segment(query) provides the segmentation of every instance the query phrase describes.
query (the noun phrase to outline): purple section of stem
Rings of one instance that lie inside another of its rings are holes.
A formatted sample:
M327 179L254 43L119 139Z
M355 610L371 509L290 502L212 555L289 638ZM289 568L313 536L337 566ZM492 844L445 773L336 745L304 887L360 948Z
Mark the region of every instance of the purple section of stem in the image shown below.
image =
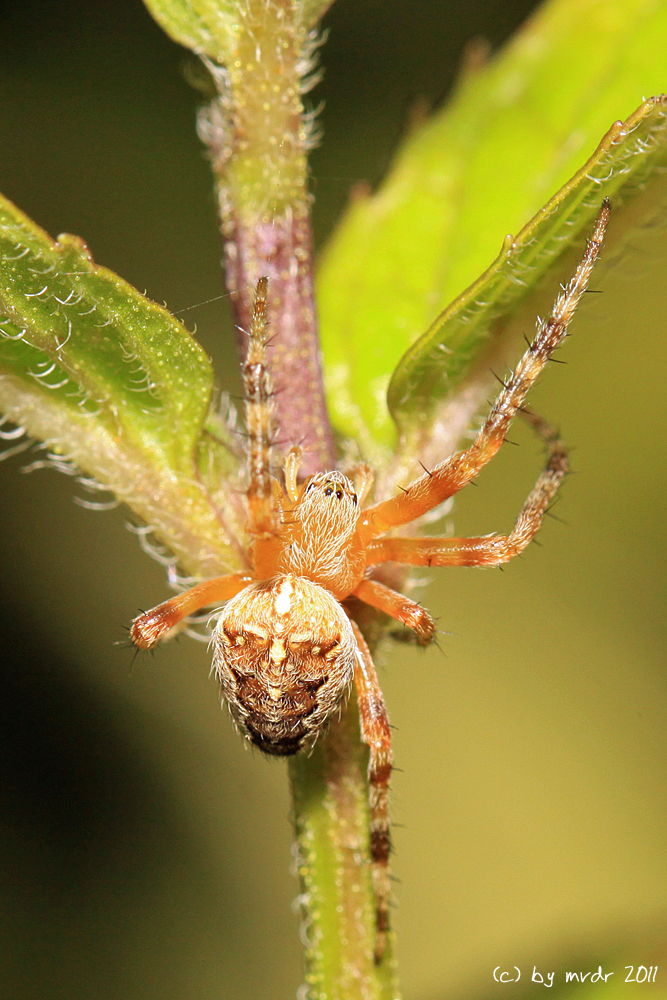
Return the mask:
M245 357L256 280L265 274L269 279L268 293L269 341L268 361L274 384L274 416L277 427L276 444L279 452L284 452L292 445L299 445L305 450L300 474L304 476L335 466L335 450L325 402L315 310L312 265L312 242L309 213L306 207L300 212L289 210L270 221L232 219L225 247L227 283L231 293L238 327L238 347L241 358Z

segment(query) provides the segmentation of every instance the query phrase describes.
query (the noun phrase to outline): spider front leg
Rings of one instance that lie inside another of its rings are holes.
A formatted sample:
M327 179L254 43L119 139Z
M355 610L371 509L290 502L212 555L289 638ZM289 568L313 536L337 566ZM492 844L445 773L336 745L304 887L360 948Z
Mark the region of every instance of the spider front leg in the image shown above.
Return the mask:
M370 817L370 852L376 912L375 917L376 932L374 950L375 963L379 965L384 954L389 926L389 909L390 889L389 858L391 847L389 815L389 788L392 766L391 731L387 712L371 655L358 626L351 620L358 648L358 652L354 677L359 709L362 740L368 745L370 753L368 769Z
M251 574L241 573L223 576L206 581L138 616L133 622L130 629L130 636L133 643L141 649L151 649L185 618L210 605L226 602L239 593L253 581Z
M298 473L302 457L302 449L298 446L293 446L288 452L285 458L284 467L284 475L285 487L288 499L294 504L298 502L300 495L298 484Z
M537 334L501 391L474 443L470 448L456 454L413 482L398 496L369 508L360 520L360 533L365 544L390 529L418 518L458 491L474 478L502 445L512 419L552 354L563 342L570 322L587 285L600 250L610 212L610 202L606 198L597 219L593 234L573 277L558 298L548 319L539 323Z
M394 537L372 540L367 548L367 559L369 564L391 561L410 565L433 566L498 566L522 552L533 539L539 528L543 517L568 469L567 453L561 440L545 421L530 411L524 411L524 416L547 443L547 464L521 510L514 528L509 535L491 535L467 538L443 537L400 538Z
M249 530L257 537L276 537L279 531L279 513L275 495L276 485L271 474L271 457L273 429L273 387L266 357L268 330L267 304L268 278L262 276L257 284L246 358L242 366L245 404L245 417L247 437L247 453L249 472L248 503L250 518Z

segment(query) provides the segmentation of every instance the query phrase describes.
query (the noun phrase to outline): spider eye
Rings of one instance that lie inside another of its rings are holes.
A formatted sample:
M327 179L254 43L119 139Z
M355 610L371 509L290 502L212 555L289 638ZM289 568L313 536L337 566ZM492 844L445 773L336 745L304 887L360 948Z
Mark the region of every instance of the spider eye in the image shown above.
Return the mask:
M358 502L358 499L356 494L354 493L352 494L351 495L351 499L354 505L356 506Z
M342 499L343 495L342 491L338 490L337 492L336 490L336 496L338 500Z
M331 488L330 486L326 488L324 492L325 496L331 496L334 492L332 486Z

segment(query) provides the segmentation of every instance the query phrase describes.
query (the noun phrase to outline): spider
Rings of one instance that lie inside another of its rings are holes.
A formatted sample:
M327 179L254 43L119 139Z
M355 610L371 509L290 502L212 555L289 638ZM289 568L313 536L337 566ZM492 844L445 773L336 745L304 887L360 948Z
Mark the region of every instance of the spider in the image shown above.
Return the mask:
M359 466L350 478L339 471L320 472L299 483L300 447L290 447L284 463L282 484L272 473L272 384L266 361L267 335L267 277L257 283L247 355L243 368L249 483L247 495L251 569L205 581L134 619L130 637L139 648L151 649L188 616L205 607L223 604L213 635L214 667L234 720L245 737L267 754L285 756L310 748L341 704L352 683L356 686L362 737L368 746L371 824L370 853L376 908L375 962L381 962L389 926L389 781L392 768L391 736L387 712L369 649L360 630L343 603L351 595L412 629L423 645L434 639L434 619L418 604L373 578L371 568L387 561L415 566L498 566L522 552L534 537L568 467L567 454L557 434L538 416L522 408L527 394L554 351L561 345L599 253L611 208L605 199L581 262L515 369L503 386L473 444L427 471L396 496L363 509L373 481L369 466ZM472 481L503 444L511 420L520 409L546 444L547 461L510 534L473 537L405 537L387 533L424 515Z

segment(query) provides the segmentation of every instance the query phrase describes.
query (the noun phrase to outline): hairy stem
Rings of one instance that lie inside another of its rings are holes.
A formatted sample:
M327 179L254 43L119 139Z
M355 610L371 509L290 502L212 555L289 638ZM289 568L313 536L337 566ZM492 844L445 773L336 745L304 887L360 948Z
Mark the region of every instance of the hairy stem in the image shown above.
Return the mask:
M275 411L279 442L285 446L300 444L304 449L303 475L335 465L335 450L324 397L313 288L312 243L308 182L307 151L312 142L312 128L301 99L312 78L312 55L316 38L305 26L297 3L250 0L243 6L232 57L223 68L209 64L219 93L201 121L201 134L209 146L216 180L225 255L226 278L235 311L240 358L245 358L255 285L261 275L269 278L268 308L271 333L270 363L275 389Z
M374 907L369 864L369 831L368 790L366 778L368 755L360 740L356 699L352 697L346 709L309 756L298 755L290 760L290 774L297 841L297 860L302 886L303 937L306 947L308 997L312 1000L394 1000L398 997L395 965L391 951L391 938L380 967L375 966L373 956L375 942Z
M208 62L219 93L200 121L200 132L209 147L216 180L225 255L226 278L234 306L240 358L245 361L256 282L267 275L270 336L268 358L274 390L274 414L279 448L299 444L304 452L301 474L305 476L335 466L336 454L325 402L315 310L307 151L312 141L312 127L301 98L312 80L315 39L296 3L248 0L243 5L232 54L222 66ZM379 969L374 964L375 906L370 875L367 754L360 738L356 703L353 699L310 756L300 754L289 763L306 943L307 991L311 1000L396 1000L395 971L389 948Z

